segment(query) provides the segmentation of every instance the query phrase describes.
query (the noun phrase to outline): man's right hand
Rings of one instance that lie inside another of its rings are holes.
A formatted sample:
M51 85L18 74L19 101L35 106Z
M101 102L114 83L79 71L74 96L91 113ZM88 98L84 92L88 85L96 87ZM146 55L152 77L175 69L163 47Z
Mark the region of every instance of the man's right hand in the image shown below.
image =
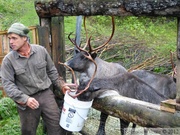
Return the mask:
M35 98L31 97L29 97L26 103L26 105L32 109L35 109L39 108L39 103Z
M70 87L68 85L64 85L62 88L62 91L65 95L66 91L71 91Z

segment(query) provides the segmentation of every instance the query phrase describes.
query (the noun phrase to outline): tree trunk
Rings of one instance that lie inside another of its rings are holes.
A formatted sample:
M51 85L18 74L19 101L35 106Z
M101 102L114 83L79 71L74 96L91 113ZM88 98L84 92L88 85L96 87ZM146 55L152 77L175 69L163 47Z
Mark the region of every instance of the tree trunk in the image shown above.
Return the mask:
M178 18L177 25L177 29L178 29L177 33L178 31L177 36L177 60L178 58L177 63L177 78L176 76L177 80L177 84L176 82L177 86L177 92L176 99L177 103L179 103L180 105L180 19L178 16L177 20Z
M104 15L123 16L133 15L140 16L138 15L155 16L167 16L180 17L180 1L178 0L90 0L86 1L78 0L35 0L35 8L37 13L39 17L43 17L64 16L77 16L82 15L87 16L100 15Z
M158 105L153 104L141 101L134 99L129 98L121 96L110 96L100 99L98 99L94 100L93 104L93 108L118 118L122 118L128 121L138 124L139 126L155 128L159 127L160 128L179 128L180 126L180 114L177 110L173 113L167 112L160 110L160 106Z

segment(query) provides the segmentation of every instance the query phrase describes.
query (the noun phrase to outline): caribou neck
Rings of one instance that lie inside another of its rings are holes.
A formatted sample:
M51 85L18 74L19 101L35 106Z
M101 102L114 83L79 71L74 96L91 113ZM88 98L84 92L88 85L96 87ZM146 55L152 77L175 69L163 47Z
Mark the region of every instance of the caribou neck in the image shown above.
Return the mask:
M104 73L105 69L107 66L108 65L104 63L108 63L107 62L103 60L98 57L97 57L93 60L96 62L97 66L97 72L95 76L96 79L97 77L100 78L104 77ZM88 69L87 72L88 77L92 77L93 73L95 69L95 65L93 63L91 64L90 64Z

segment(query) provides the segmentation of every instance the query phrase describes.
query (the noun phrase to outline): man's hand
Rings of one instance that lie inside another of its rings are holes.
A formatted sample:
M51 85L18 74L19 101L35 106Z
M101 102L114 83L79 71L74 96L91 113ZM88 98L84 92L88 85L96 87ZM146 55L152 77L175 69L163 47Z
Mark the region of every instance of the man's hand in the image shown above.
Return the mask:
M71 90L69 86L65 85L63 86L62 87L62 91L64 95L66 92L66 91L70 91Z
M39 104L37 100L35 98L31 97L29 97L27 101L26 105L32 109L36 109L39 108Z

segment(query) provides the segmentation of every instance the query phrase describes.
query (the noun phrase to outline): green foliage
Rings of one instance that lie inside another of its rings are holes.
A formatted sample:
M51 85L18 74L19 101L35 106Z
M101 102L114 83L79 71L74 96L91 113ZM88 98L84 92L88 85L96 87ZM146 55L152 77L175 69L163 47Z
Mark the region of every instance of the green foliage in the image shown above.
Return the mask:
M162 56L166 57L166 56L170 57L170 51L175 51L176 49L176 43L175 42L171 43L170 42L166 44L157 45L156 48L157 53Z
M13 100L7 97L3 98L0 100L0 120L9 118L10 117L14 117L12 116L17 115L16 105L15 105L14 101L11 101Z
M20 135L20 128L19 117L16 116L18 115L14 116L12 118L12 116L4 120L0 121L0 131L1 135Z
M17 115L17 111L16 106L14 102L15 101L11 101L13 100L7 97L3 97L5 98L0 99L0 131L1 135L19 135L20 133L20 126L19 121Z
M11 24L16 22L20 22L26 25L26 26L37 25L38 23L38 17L35 11L34 4L34 0L16 0L0 0L0 30L4 30L8 28Z
M67 39L69 38L67 38L70 33L72 33L72 36L70 37L75 38L75 35L74 37L76 30L76 17L74 16L70 17L72 16L67 16L69 17L64 17L64 20L65 24L64 22L65 32L65 43L69 45L73 46L72 43Z
M153 71L159 73L163 72L168 69L165 68L163 67L155 67Z
M19 117L18 115L16 106L13 100L7 97L3 98L1 98L0 101L0 134L3 135L20 135L20 124ZM39 125L38 124L37 135L42 135L43 133L43 127L41 121Z
M121 28L122 29L128 32L130 36L136 37L138 40L142 40L147 43L147 46L150 46L155 48L155 50L157 46L158 52L159 51L161 52L158 47L159 46L166 44L171 44L171 48L173 44L173 46L176 46L177 29L176 25L177 21L175 18L158 17L124 17L118 24ZM171 49L174 50L174 47ZM164 51L164 50L165 49L161 50Z
M175 52L176 48L177 34L177 22L176 18L156 17L138 17L134 16L120 17L115 16L115 33L110 43L111 44L115 43L113 48L102 53L101 58L110 62L119 62L123 64L126 68L130 68L131 66L139 64L145 60L155 55L158 57L164 57L170 60L170 51ZM111 18L108 16L91 16L86 18L86 24L88 35L88 37L92 36L91 39L91 45L94 47L103 44L109 37L111 33L112 26L111 22ZM65 31L66 45L72 45L67 38L67 35L71 32L75 32L76 18L72 17L65 17ZM83 46L86 42L85 31L82 23L81 34L81 40ZM73 39L75 36L72 35Z

